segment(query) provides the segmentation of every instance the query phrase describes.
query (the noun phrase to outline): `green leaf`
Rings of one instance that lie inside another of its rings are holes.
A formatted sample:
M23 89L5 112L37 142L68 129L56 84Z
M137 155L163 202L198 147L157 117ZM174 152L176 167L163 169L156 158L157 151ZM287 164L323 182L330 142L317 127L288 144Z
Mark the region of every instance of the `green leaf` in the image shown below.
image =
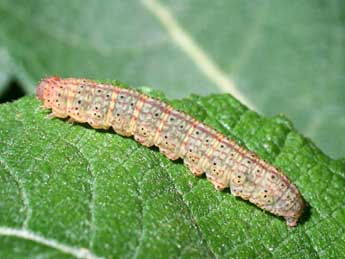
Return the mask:
M175 107L183 110L214 127L227 135L231 135L246 146L285 171L302 193L308 205L300 224L295 228L288 228L283 219L263 211L249 203L230 195L229 191L219 192L204 178L194 177L181 161L173 162L168 160L154 148L147 148L138 144L131 138L122 137L112 132L93 129L85 125L71 124L59 119L46 119L47 111L39 108L40 102L29 96L13 103L0 105L0 258L76 258L245 258L339 258L344 254L345 234L345 209L343 204L345 197L345 160L334 160L326 156L310 141L299 134L284 116L265 118L248 109L229 95L211 95L204 97L194 95L189 98L171 101Z
M203 95L220 92L228 92L244 99L256 110L270 116L280 113L287 114L302 133L313 139L326 152L336 158L345 157L345 101L345 32L345 0L325 1L245 1L223 0L214 1L202 0L177 1L171 0L116 1L112 0L97 1L67 0L52 1L41 0L0 0L0 41L13 61L12 75L20 82L27 93L32 93L37 81L47 75L54 75L103 79L119 78L133 85L157 86L170 97L186 97L192 93Z

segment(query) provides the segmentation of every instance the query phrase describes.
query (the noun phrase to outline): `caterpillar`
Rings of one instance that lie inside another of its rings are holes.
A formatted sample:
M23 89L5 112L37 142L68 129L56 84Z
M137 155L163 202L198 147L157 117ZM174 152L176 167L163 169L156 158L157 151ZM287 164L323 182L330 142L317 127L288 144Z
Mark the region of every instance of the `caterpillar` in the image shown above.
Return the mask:
M208 179L218 191L229 187L232 194L250 202L263 209L279 216L283 216L290 227L296 226L304 208L304 201L295 185L278 169L260 158L257 154L242 147L230 138L223 135L202 122L183 112L177 110L168 104L158 99L153 98L137 91L109 84L103 84L87 79L49 77L41 80L36 89L36 97L43 102L43 107L52 110L50 117L66 118L70 116L70 120L81 123L87 123L92 127L98 129L107 129L111 127L118 134L124 136L134 136L135 140L148 147L155 145L168 158L172 160L182 158L185 164L195 176L200 176L205 173Z

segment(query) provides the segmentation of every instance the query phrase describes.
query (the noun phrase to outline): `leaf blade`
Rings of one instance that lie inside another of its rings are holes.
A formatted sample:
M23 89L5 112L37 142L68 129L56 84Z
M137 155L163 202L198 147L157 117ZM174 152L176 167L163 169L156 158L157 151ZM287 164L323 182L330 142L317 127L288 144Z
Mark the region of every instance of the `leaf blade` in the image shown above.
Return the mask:
M303 251L303 256L312 257L341 254L342 250L333 234L332 229L341 235L345 230L338 222L345 218L342 206L345 166L342 161L335 161L327 157L308 140L299 135L286 119L279 117L268 119L249 111L228 95L213 95L205 97L194 97L172 102L222 130L226 134L233 134L249 147L282 168L299 187L310 207L300 225L290 231L282 220L224 192L218 192L204 179L195 178L180 162L169 161L156 150L142 147L131 139L119 136L112 132L95 130L78 124L72 125L57 119L48 120L44 117L47 112L38 109L39 102L28 96L17 102L0 106L1 139L4 144L0 150L0 156L22 181L28 195L31 214L27 226L31 231L74 247L85 247L98 256L107 257L157 256L190 257L236 257L264 255L268 257L297 257L296 251ZM19 219L17 211L11 211L11 204L1 202L1 211L6 211L8 218L14 217L23 224L26 215L23 211ZM0 243L15 247L17 243L4 238L0 232ZM0 225L11 226L9 221L0 217ZM218 111L218 103L223 105L223 116ZM200 116L200 106L204 109ZM261 123L250 123L255 120Z

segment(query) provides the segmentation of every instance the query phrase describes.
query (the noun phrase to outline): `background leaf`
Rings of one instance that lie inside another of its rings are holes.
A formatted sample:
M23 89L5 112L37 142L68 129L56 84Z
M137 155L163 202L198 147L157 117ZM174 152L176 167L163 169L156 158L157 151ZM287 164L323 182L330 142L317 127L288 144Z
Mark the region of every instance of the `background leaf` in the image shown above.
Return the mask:
M62 1L0 0L0 42L12 61L7 74L15 78L27 93L32 92L38 80L46 75L77 76L91 77L99 79L118 78L133 85L150 85L162 89L169 97L186 97L190 93L206 94L217 92L230 92L257 110L269 116L284 112L293 120L297 128L310 137L325 151L333 157L344 157L345 105L345 47L345 2L341 0L327 1L247 1L221 0L213 1L201 0L179 1L166 0L156 1L145 0L139 1ZM6 85L0 81L0 91Z
M169 161L154 148L150 149L137 144L133 139L122 137L110 131L97 131L85 125L76 124L72 125L62 120L45 118L48 112L39 109L40 103L32 97L26 97L14 103L0 105L0 258L64 258L68 257L91 258L247 258L339 258L344 254L345 220L344 198L345 176L345 160L333 160L326 156L312 143L297 133L288 120L281 116L265 118L249 110L229 95L212 95L205 97L194 95L187 99L170 101L177 107L208 123L225 134L232 136L265 159L282 168L297 185L308 205L300 224L295 228L289 228L283 220L225 192L218 192L206 179L194 177L182 163Z
M9 83L10 79L10 71L9 67L10 67L9 63L9 59L8 54L5 49L0 46L0 96L2 97L4 94L5 90L5 86Z

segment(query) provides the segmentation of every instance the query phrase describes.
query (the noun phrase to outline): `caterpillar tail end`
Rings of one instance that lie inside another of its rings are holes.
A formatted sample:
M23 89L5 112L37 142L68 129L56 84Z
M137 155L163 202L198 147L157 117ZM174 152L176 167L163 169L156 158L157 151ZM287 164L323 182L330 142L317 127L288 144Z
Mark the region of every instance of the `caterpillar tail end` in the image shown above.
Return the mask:
M297 224L304 211L305 205L305 204L302 197L298 194L294 202L294 205L287 211L283 214L284 217L288 226L290 227L294 227L298 225Z
M295 227L297 226L298 218L299 217L285 217L286 222L289 227Z

